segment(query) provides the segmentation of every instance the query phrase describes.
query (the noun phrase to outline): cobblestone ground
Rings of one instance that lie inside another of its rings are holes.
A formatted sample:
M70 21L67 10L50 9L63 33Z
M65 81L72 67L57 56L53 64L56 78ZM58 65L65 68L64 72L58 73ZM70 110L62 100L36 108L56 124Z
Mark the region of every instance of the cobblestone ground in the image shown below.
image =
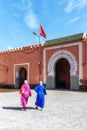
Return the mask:
M35 101L36 94L32 89L32 98L31 96L28 103L28 107L26 111L23 111L20 106L20 96L18 92L12 92L4 93L0 93L0 130L87 130L87 93L83 92L65 91L51 90L47 90L47 92L45 108L43 111L34 109L35 107L34 103Z

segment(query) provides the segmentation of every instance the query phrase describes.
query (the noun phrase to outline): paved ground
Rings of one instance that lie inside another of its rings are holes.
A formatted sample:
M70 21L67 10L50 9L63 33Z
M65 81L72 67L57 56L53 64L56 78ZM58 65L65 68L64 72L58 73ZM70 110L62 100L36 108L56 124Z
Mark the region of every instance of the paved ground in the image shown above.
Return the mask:
M0 130L87 130L87 92L79 92L69 91L47 90L46 102L44 111L34 109L35 106L34 105L36 95L34 91L32 89L32 96L29 101L28 103L28 107L26 111L21 110L20 103L20 96L18 92L13 92L1 93L0 91Z

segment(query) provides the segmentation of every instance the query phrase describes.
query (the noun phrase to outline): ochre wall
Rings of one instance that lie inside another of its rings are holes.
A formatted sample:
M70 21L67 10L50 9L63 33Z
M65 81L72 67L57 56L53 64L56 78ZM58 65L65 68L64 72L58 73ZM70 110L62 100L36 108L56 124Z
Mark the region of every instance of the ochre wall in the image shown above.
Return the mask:
M44 62L43 64L44 58L44 54L43 56L44 49L46 49L53 46L60 46L60 44L44 47L44 46L40 44L38 45L31 46L19 48L6 51L4 51L0 52L0 84L14 84L14 77L17 70L21 67L24 67L28 72L28 67L25 63L29 64L29 72L26 73L29 73L29 79L28 79L30 84L37 84L41 79L44 83L43 78L44 80L44 69L46 69L46 77L48 74L48 66L49 60L54 53L60 50L65 50L71 52L74 56L77 62L77 71L76 73L79 77L79 50L78 45L65 47L63 48L61 44L61 48L52 49L50 50L46 50L46 68L44 68ZM82 77L83 79L87 79L87 41L76 41L78 42L82 42L82 73ZM63 45L67 45L76 43L77 42L73 42L69 43L63 43ZM15 68L15 73L14 70L14 64L18 64L17 65ZM40 61L40 64L37 62Z
M29 64L29 72L26 73L29 73L29 79L28 79L30 84L36 84L40 81L39 80L42 80L43 82L42 70L39 69L42 69L38 67L40 66L41 68L42 64L42 58L41 54L43 49L43 47L41 44L39 45L32 46L20 48L12 50L4 51L0 53L0 84L14 84L14 76L16 71L21 67L23 67L27 70L25 71L28 71L28 69L27 65L24 64L27 63ZM15 73L14 71L14 64L18 64L15 68ZM38 61L40 61L41 62L39 66ZM40 78L41 76L41 79Z

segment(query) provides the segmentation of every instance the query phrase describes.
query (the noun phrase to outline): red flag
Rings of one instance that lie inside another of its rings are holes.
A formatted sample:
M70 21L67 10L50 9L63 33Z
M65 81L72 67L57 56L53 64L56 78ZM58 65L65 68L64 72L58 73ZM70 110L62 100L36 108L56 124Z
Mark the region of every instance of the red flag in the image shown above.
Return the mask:
M42 25L40 25L40 35L42 35L45 39L46 37L46 35L43 29Z

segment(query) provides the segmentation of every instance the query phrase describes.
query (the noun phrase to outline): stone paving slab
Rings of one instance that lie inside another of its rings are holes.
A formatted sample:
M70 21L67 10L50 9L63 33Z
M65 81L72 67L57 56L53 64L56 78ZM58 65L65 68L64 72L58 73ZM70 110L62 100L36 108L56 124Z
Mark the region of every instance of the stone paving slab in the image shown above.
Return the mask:
M47 92L45 108L42 112L40 109L38 110L35 109L35 104L34 106L36 94L32 89L32 98L31 96L28 102L28 106L26 111L23 111L20 106L20 96L18 92L12 92L4 93L0 93L0 130L87 130L87 93L85 92L81 92L56 90L47 90Z

